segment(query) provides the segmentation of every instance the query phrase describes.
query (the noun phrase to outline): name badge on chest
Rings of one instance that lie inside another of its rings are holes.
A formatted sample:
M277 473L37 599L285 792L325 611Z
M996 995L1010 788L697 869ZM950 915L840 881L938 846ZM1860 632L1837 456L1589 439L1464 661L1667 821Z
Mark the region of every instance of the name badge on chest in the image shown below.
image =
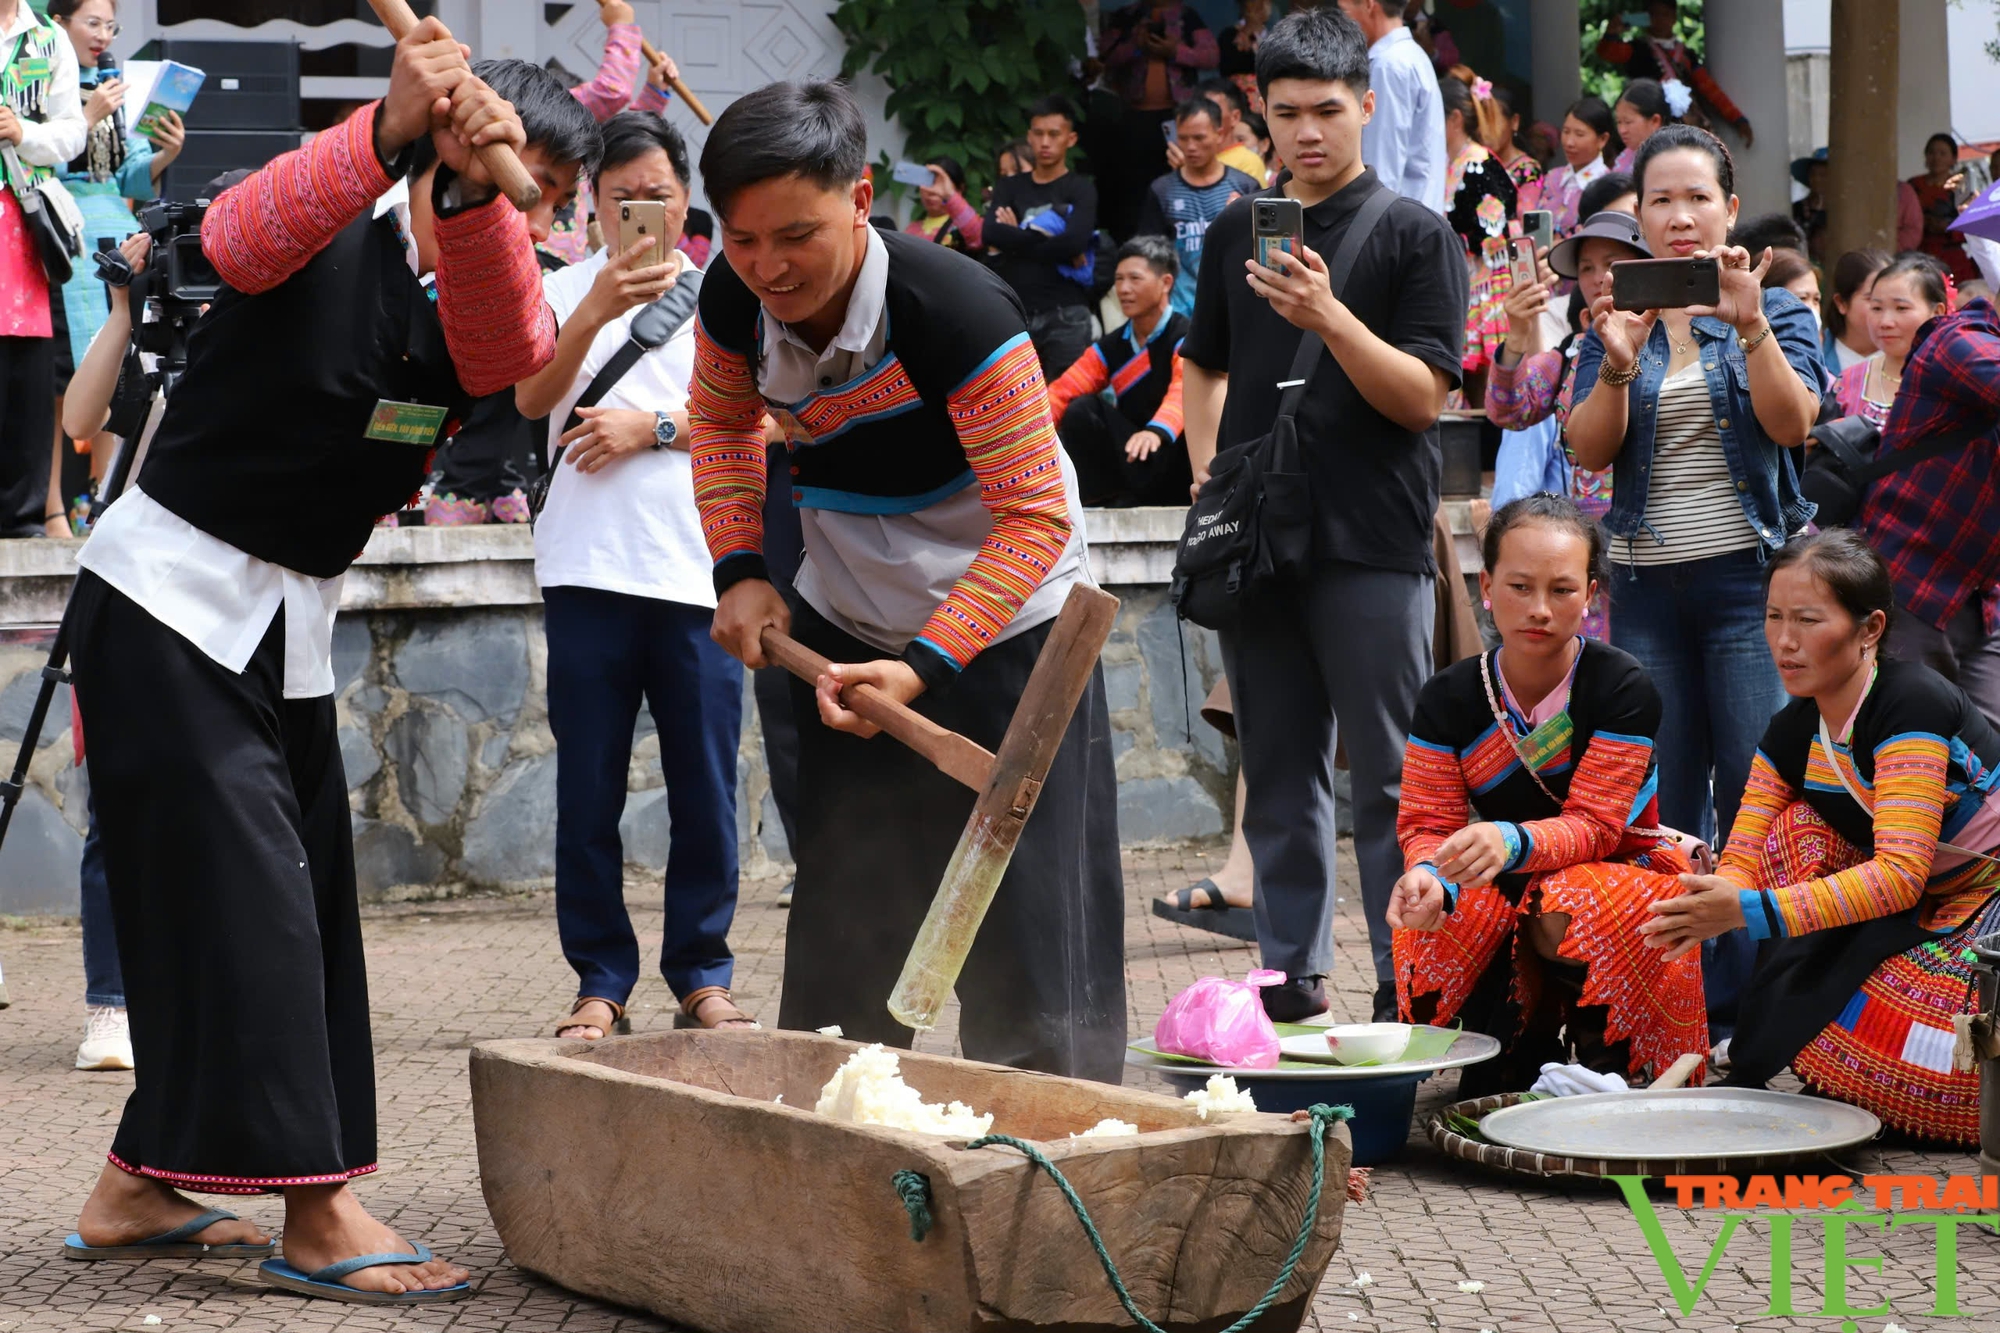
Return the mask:
M446 407L380 400L373 410L363 437L370 440L405 444L427 448L434 444L447 415Z

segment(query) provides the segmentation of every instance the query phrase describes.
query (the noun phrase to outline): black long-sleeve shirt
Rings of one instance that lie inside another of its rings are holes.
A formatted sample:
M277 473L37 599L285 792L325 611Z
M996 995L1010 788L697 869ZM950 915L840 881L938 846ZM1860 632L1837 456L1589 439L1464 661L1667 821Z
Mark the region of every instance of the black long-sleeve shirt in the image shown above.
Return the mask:
M1047 184L1038 184L1028 171L1000 179L994 186L992 202L985 215L983 241L997 251L991 267L1014 288L1028 314L1033 315L1068 306L1089 306L1091 294L1087 286L1057 273L1058 266L1071 265L1091 252L1097 223L1097 194L1092 180L1070 170ZM997 209L1010 207L1020 223L1041 209L1052 208L1065 219L1065 230L1053 236L1024 226L1010 226L994 221Z

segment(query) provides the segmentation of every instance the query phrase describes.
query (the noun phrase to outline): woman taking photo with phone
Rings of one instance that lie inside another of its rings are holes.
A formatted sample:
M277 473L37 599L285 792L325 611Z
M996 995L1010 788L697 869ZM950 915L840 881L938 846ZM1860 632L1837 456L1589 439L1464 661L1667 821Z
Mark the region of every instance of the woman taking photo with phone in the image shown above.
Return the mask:
M76 52L87 137L83 151L57 173L76 203L84 223L84 253L51 308L55 337L55 414L59 424L68 380L109 313L105 284L97 277L92 258L103 240L121 243L140 228L130 205L155 199L164 170L178 157L186 137L180 116L169 110L143 134L131 126L144 107L124 107L126 86L115 72L101 74L98 62L120 30L113 0L49 0L48 14ZM55 431L46 522L50 536L67 537L73 533L66 503L72 493L64 478L65 434ZM89 442L89 475L93 484L109 463L110 435L101 434Z
M1822 375L1813 316L1790 292L1758 285L1770 260L1724 243L1738 210L1731 157L1712 133L1673 125L1649 138L1635 159L1641 231L1654 259L1715 259L1720 265L1717 305L1629 312L1614 309L1614 294L1599 296L1577 361L1568 439L1579 467L1614 469L1613 502L1605 523L1612 538L1612 610L1620 646L1644 663L1663 698L1659 754L1661 819L1706 839L1731 826L1759 735L1785 694L1763 639L1762 561L1802 528L1815 509L1801 497L1786 449L1804 443L1818 411Z

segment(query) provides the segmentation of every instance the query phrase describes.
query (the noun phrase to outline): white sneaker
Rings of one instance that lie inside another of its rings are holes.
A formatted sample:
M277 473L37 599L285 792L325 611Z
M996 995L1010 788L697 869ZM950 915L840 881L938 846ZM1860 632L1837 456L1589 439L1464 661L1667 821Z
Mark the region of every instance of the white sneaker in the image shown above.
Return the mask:
M89 1019L85 1038L79 1048L75 1063L75 1069L90 1071L132 1070L135 1066L129 1031L127 1010L123 1007L89 1006L88 1011Z

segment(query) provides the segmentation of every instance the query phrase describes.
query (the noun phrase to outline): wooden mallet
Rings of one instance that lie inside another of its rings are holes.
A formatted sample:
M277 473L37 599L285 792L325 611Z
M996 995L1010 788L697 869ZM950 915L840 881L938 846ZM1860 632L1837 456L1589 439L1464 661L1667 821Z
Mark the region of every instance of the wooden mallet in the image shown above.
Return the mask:
M498 188L519 210L526 212L536 207L541 197L540 189L512 147L505 143L491 143L475 150ZM371 7L394 38L399 42L417 26L419 21L406 0L369 0Z
M713 116L689 88L682 79L677 76L668 81L672 90L704 126L713 124ZM641 35L641 52L649 66L659 63L663 58L660 51ZM602 9L608 0L598 0Z
M996 754L922 716L869 685L848 686L841 703L925 757L942 772L978 792L978 798L887 1005L893 1018L916 1031L932 1028L961 971L974 938L989 907L1113 625L1119 600L1094 586L1073 585L1032 671ZM782 634L767 628L761 640L767 659L811 684L826 672L829 661Z

